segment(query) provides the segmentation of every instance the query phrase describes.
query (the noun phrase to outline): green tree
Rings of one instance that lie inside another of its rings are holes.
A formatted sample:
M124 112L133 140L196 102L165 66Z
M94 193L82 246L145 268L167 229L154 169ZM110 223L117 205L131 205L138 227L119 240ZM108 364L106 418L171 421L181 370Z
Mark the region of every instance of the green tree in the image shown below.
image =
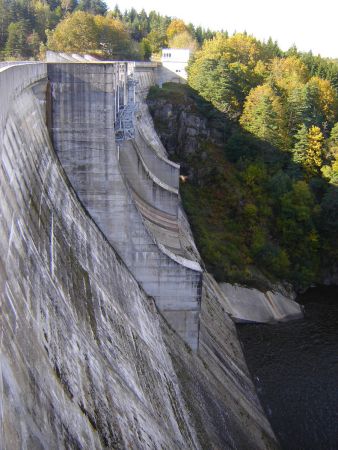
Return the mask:
M102 15L106 14L107 10L107 6L105 2L101 0L80 0L77 7L78 10L90 13L94 15Z
M318 173L322 165L323 165L324 139L323 135L319 127L315 126L311 126L309 130L307 130L306 126L303 124L296 135L296 143L292 151L293 155L293 160L297 163L302 164L308 173L313 175Z
M280 241L284 249L287 249L288 257L293 267L293 271L291 275L294 283L300 286L306 286L310 281L314 279L319 264L318 252L319 240L317 231L314 224L315 210L315 200L306 181L297 181L292 185L292 190L285 194L280 199L280 208L277 221L277 228L280 235Z
M312 121L312 116L310 113L311 105L307 90L305 85L300 85L291 89L285 99L285 107L287 119L288 127L289 131L292 136L296 135L300 127L304 125L310 126Z
M333 127L331 131L329 139L327 141L327 149L326 162L328 165L329 171L328 175L331 182L338 185L338 121Z
M204 42L202 49L196 52L193 60L188 69L189 73L189 83L201 96L210 101L220 110L227 113L232 118L237 118L241 114L244 101L251 89L262 81L261 75L255 71L256 66L262 55L262 51L261 46L258 41L251 37L243 34L236 34L229 38L225 34L219 33L211 40Z
M142 59L147 60L149 60L152 54L152 47L148 39L147 38L143 38L140 44L140 51Z
M277 147L283 149L288 149L289 145L289 139L286 126L285 115L281 100L276 94L270 85L263 85L252 89L249 95L246 99L244 106L243 113L240 119L241 125L248 131L259 138L264 140Z
M41 40L44 40L46 38L45 31L47 29L53 29L56 24L56 19L55 15L51 10L48 4L41 1L35 1L33 4L33 10L35 25L35 30L39 35Z
M47 46L50 50L66 52L77 52L81 53L88 52L94 52L99 50L99 38L100 34L93 15L82 11L76 11L76 12L68 16L62 21L57 26L53 32L49 34L48 39Z
M299 129L295 137L296 142L292 151L293 157L293 159L296 163L304 165L307 156L308 144L308 131L307 127L303 124Z
M273 58L280 57L282 56L282 52L278 45L277 41L272 41L274 40L270 37L269 37L268 41L263 43L262 46L264 58L265 62L266 61L272 60Z
M159 53L161 49L162 48L167 46L167 38L166 33L163 29L159 28L158 29L154 29L147 35L147 39L150 45L152 53Z
M40 37L38 33L34 31L35 32L31 33L27 38L27 41L30 52L32 56L37 56L39 53L41 41L40 42Z
M336 186L329 188L323 197L321 204L321 219L322 217L321 225L325 232L329 232L332 233L333 231L336 236L338 232L338 191ZM335 250L337 250L336 240L335 245Z
M20 58L21 57L29 56L30 53L26 35L26 25L24 21L14 22L10 23L8 27L8 36L5 49L6 55L8 57Z

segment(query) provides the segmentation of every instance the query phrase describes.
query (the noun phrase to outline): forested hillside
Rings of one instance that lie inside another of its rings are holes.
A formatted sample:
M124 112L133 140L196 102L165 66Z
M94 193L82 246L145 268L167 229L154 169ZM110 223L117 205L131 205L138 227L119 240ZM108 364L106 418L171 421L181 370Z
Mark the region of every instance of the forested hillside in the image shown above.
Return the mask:
M149 104L159 132L171 155L182 162L187 177L181 187L184 202L204 261L218 279L263 286L272 281L287 280L299 289L327 279L338 263L338 114L337 103L338 81L338 66L336 62L307 54L301 54L294 47L284 54L273 40L263 43L245 34L228 35L219 33L214 39L206 41L200 50L195 53L189 68L189 87L167 85L162 90L153 88L149 96Z
M190 24L186 24L181 20L161 15L154 11L147 14L143 9L140 13L133 9L123 12L116 6L113 11L108 11L107 5L101 0L0 0L0 59L37 59L44 56L44 52L47 48L58 51L75 52L82 53L86 52L113 59L148 59L153 53L157 53L165 46L198 48L205 40L213 37L215 33Z

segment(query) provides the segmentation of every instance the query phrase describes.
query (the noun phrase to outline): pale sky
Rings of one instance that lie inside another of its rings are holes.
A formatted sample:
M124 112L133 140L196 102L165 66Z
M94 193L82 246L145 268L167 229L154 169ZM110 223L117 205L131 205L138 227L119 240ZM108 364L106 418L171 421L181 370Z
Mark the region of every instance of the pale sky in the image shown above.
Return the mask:
M338 0L230 0L226 1L208 0L203 1L171 0L164 1L158 0L107 0L108 7L113 8L117 4L122 11L133 7L139 12L143 7L147 12L154 10L164 15L181 18L187 23L191 22L195 25L216 30L224 29L231 33L235 31L246 31L260 39L266 39L270 36L279 43L280 47L285 50L295 43L298 49L302 51L312 50L314 54L338 58Z

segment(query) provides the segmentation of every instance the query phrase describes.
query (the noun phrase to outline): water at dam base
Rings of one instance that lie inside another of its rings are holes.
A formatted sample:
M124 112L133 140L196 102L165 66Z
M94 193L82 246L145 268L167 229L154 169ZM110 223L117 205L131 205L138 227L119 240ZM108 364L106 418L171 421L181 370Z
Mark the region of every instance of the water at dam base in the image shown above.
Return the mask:
M237 326L248 366L253 377L257 392L264 408L283 449L288 450L336 450L338 446L338 391L337 387L338 373L338 287L319 287L311 289L297 299L305 308L305 318L296 321L271 325L267 324L246 324Z

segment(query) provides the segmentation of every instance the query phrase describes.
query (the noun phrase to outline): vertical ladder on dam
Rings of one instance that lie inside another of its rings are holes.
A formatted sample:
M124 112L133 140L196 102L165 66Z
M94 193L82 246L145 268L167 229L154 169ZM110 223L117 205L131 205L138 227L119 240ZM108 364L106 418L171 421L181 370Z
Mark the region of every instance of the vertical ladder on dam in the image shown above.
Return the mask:
M127 81L127 103L119 108L115 124L115 138L116 142L120 142L133 139L135 135L134 124L134 118L135 112L137 108L135 92L135 88L137 83L130 74Z

